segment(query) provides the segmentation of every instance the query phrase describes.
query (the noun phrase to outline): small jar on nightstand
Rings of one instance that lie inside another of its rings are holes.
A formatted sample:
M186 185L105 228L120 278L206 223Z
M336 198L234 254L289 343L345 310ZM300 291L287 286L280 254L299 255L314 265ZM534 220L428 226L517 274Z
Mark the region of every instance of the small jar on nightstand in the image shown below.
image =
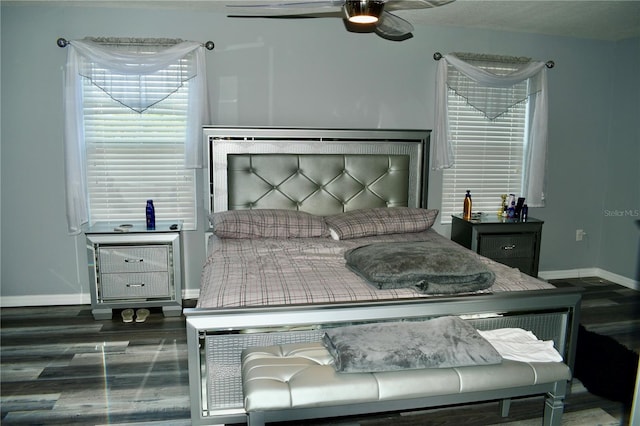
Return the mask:
M182 223L177 221L157 221L154 229L147 229L146 221L125 223L97 222L85 231L87 242L87 252L93 317L97 320L112 319L112 309L151 307L161 307L165 316L180 316L182 311Z

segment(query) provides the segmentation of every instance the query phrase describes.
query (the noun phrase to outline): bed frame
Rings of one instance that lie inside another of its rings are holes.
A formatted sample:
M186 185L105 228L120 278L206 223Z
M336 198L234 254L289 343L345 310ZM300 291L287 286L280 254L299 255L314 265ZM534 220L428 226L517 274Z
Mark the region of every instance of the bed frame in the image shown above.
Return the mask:
M362 130L208 127L203 130L206 149L207 213L232 209L265 208L297 209L323 215L369 207L394 206L425 207L428 172L429 132L418 130ZM479 329L519 327L533 331L540 339L553 341L569 366L573 366L581 293L571 288L462 296L426 298L391 301L255 308L210 309L185 308L192 424L201 425L245 422L240 371L240 353L246 347L317 341L321 338L324 328L359 323L402 320L417 321L445 315L461 315Z

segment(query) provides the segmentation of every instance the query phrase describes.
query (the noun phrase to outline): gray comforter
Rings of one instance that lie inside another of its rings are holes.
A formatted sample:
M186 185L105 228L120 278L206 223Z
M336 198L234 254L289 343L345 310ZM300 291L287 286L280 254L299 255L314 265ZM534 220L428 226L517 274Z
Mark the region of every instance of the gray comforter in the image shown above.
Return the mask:
M404 299L431 296L411 288L379 289L345 267L344 255L347 250L375 243L389 243L407 241L426 241L436 246L448 247L462 251L469 251L431 229L420 233L396 234L339 241L328 238L248 239L220 239L212 237L209 253L202 272L202 279L197 308L216 308L354 302ZM553 289L552 285L521 273L517 270L483 257L473 252L468 252L495 273L496 279L494 285L480 292L504 292L530 290Z

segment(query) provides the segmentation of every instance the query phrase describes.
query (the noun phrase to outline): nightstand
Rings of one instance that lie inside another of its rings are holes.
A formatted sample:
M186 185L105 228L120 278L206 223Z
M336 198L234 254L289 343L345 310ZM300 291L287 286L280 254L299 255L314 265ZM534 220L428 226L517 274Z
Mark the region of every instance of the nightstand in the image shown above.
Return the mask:
M452 215L451 239L456 242L484 256L509 266L517 268L522 272L537 278L538 273L540 246L543 221L529 217L524 221L499 217L495 214L482 214L478 216L474 215L470 220L463 219L461 215Z
M91 286L92 313L95 320L112 319L112 309L151 307L162 307L165 316L180 316L182 311L182 288L181 223L176 221L157 221L155 230L147 230L145 222L112 223L98 222L85 231L87 242L87 256Z

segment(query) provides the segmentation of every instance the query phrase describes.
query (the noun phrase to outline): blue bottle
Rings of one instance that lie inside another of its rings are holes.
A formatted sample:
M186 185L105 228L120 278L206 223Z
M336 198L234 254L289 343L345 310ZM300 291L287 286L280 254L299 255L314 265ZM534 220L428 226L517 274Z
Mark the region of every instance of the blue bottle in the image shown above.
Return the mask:
M510 218L515 218L515 205L516 207L515 196L512 194L510 194L510 203L507 210L507 217Z
M146 207L146 225L148 230L155 230L155 209L153 204L153 200L147 200Z

